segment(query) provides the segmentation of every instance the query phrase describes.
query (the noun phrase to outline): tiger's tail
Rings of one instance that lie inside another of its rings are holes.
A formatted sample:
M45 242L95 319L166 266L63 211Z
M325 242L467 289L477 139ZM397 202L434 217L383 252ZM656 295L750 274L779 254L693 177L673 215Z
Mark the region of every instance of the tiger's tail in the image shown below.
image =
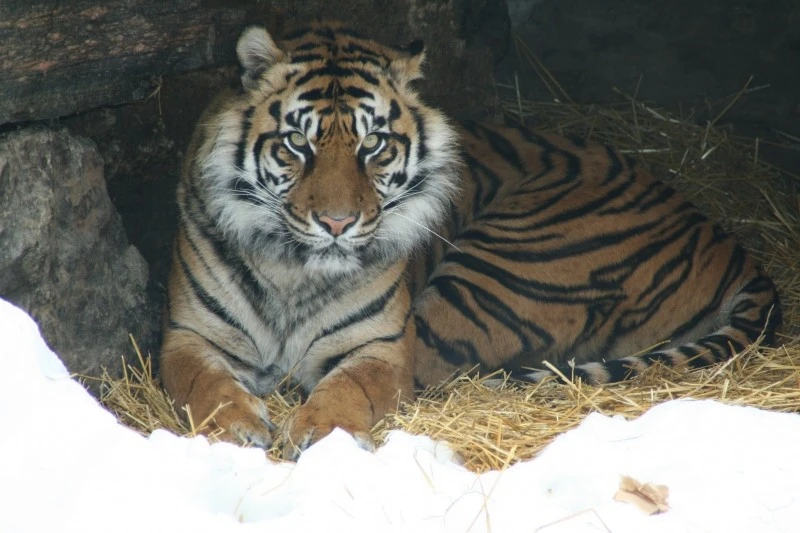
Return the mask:
M776 288L771 279L763 275L758 275L749 281L733 298L726 325L694 341L679 346L616 359L575 364L563 364L555 366L557 372L549 369L537 370L519 370L511 373L511 380L537 383L548 377L565 377L574 381L580 380L595 384L615 383L629 379L657 363L672 367L682 367L692 369L704 368L727 360L757 341L766 346L774 346L776 331L782 320L782 314Z

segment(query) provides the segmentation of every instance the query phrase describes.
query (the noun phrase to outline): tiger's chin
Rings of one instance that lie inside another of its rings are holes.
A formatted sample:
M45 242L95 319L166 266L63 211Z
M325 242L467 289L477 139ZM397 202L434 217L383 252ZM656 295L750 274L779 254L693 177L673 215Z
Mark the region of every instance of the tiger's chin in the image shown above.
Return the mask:
M339 276L359 272L363 267L363 263L361 258L355 254L346 252L337 247L329 247L322 250L315 251L309 254L305 259L304 264L304 268L311 273L332 276Z

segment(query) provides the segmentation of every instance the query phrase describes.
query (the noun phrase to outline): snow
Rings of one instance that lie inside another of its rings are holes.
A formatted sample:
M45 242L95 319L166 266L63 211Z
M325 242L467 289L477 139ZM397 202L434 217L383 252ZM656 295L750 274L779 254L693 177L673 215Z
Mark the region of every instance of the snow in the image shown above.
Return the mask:
M360 449L349 435L338 430L305 452L297 464L273 463L259 450L174 436L159 430L147 439L122 426L71 378L56 355L45 345L34 322L22 311L0 299L0 531L7 533L42 531L192 532L303 531L392 532L541 531L545 533L582 532L791 532L800 530L800 416L704 401L674 401L661 404L634 421L592 414L577 428L562 435L535 459L477 476L460 466L445 443L396 431L375 454ZM622 475L669 487L669 512L647 517L632 505L612 500Z

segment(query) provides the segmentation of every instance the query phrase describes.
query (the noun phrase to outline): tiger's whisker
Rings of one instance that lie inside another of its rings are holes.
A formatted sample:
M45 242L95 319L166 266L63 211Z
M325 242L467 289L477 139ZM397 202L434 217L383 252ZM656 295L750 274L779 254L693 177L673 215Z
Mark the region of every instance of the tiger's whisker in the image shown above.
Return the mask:
M424 225L404 215L398 213L394 211L387 211L387 214L392 214L400 217L405 219L414 224L431 233L450 246L461 253L463 251L455 245L444 237L438 233Z

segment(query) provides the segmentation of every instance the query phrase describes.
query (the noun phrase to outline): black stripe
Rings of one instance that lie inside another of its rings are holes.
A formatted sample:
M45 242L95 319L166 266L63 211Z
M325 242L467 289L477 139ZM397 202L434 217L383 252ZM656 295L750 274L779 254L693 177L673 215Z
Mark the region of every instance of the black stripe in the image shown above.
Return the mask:
M295 81L296 86L300 86L315 78L322 77L344 78L355 75L371 85L376 86L380 85L379 80L365 70L357 68L345 68L333 62L328 62L325 66L312 69Z
M399 152L396 146L389 146L389 149L379 153L383 153L384 158L375 160L377 164L384 167L387 166L397 159ZM407 177L405 172L400 171L393 173L396 175L402 175L395 183L399 186L406 182Z
M731 284L738 280L742 273L746 257L746 253L740 246L736 246L729 260L712 297L708 299L706 305L691 317L689 317L685 323L666 337L671 338L680 338L691 331L702 321L711 314L717 314L723 302Z
M242 324L232 315L227 310L223 305L206 291L192 274L183 256L178 248L177 256L182 270L188 281L193 292L205 309L217 317L231 327L236 329L246 336L255 347L256 344L252 336L247 332Z
M281 121L281 101L277 100L270 105L268 109L269 114L273 117L277 124L277 127L280 127Z
M244 167L245 151L248 135L252 126L252 122L251 120L256 108L253 106L249 106L242 115L242 134L239 143L237 143L237 147L235 163L237 169L243 169Z
M341 49L348 54L352 54L356 53L369 56L373 58L380 58L384 57L374 51L363 46L357 43L351 41Z
M322 375L326 375L337 366L346 358L355 352L369 345L381 342L395 342L403 338L405 334L405 327L401 331L395 334L375 338L362 343L347 351L327 358L322 365Z
M370 84L374 86L379 86L380 84L379 80L366 70L355 67L351 69L353 73L360 77L365 81Z
M299 94L297 98L300 100L309 101L316 101L324 99L326 96L322 89L316 88Z
M454 309L471 322L486 334L489 335L489 329L485 322L481 320L464 298L456 287L461 280L453 276L439 276L430 281L428 286L436 288L441 298L449 304Z
M606 173L606 176L601 183L603 185L607 185L614 181L626 168L615 150L607 146L604 146L608 158L610 162L610 165Z
M377 298L368 303L338 322L324 329L310 344L308 350L318 341L323 338L337 332L354 324L375 316L383 310L386 305L395 295L403 277L399 277L388 289Z
M472 215L473 219L477 219L481 217L483 208L490 205L495 198L502 184L502 180L490 169L480 161L468 153L464 153L463 159L469 171L469 175L475 186L473 197L473 206Z
M486 260L462 252L450 251L447 255L446 262L451 262L477 273L487 276L505 287L510 291L528 298L557 303L585 304L606 302L615 304L623 297L612 284L594 282L586 284L567 286L523 278Z
M576 181L569 183L561 183L565 188L559 192L549 195L546 200L542 200L538 199L530 209L522 212L518 211L510 212L508 210L501 212L490 212L481 214L482 221L485 223L496 220L500 221L504 220L515 221L519 221L541 213L551 208L559 208L565 199L573 192L582 188L582 184ZM518 232L518 225L511 228L507 228L511 231Z
M608 373L607 383L614 383L627 380L636 373L635 369L630 361L622 360L612 360L604 363L603 366Z
M629 188L634 183L633 176L628 175L624 181L609 190L605 191L603 195L576 207L569 209L565 209L550 217L519 228L519 231L539 229L552 225L559 224L573 220L580 219L592 214L613 200L623 195Z
M350 355L352 351L349 351L344 353L329 357L323 363L321 367L321 375L324 376L328 374L343 360L349 355Z
M520 172L525 172L526 170L514 145L499 133L479 123L470 123L468 122L464 125L471 126L470 131L477 136L481 137L488 142L490 147L508 163Z
M309 53L305 54L291 55L291 63L294 64L324 60L326 58L320 54Z
M471 366L481 361L481 360L474 346L469 343L461 341L452 341L443 339L434 333L426 321L421 317L417 315L415 319L418 339L423 341L427 346L434 349L438 357L439 357L449 364L456 367L463 367L469 362Z
M673 368L675 365L674 360L665 352L661 352L657 351L645 354L639 357L643 361L650 365L661 364L667 367Z
M486 250L497 256L507 260L525 263L544 263L587 254L625 242L632 237L648 231L659 225L662 221L658 220L612 233L598 234L586 239L564 245L550 250L532 251L520 250L515 247L511 249L499 249L490 247Z
M407 180L407 175L403 172L396 172L391 175L391 177L389 181L389 185L394 185L398 187L402 186ZM396 157L392 157L389 161L393 161ZM400 198L401 201L405 198Z
M669 187L662 187L661 192L655 197L647 202L641 204L638 208L639 212L644 212L649 209L658 205L665 203L670 199L676 194L675 190Z
M355 54L348 57L343 57L339 59L340 62L350 64L354 63L364 65L362 64L367 64L375 66L381 68L385 68L387 62L384 60L377 59L373 57L365 55L361 55Z
M307 51L321 47L319 46L321 45L317 42L312 41L299 45L292 50L295 52L300 51L302 52Z
M540 234L528 237L522 237L518 235L512 235L508 228L496 227L490 224L482 224L482 227L472 227L458 234L458 240L463 242L468 241L480 248L489 251L493 250L492 245L501 245L506 244L514 246L521 244L538 244L555 241L560 242L565 239L564 233L552 233ZM489 229L496 229L502 232L497 234L485 232ZM490 246L481 246L483 244Z
M663 184L657 181L653 181L635 196L626 202L618 206L609 206L597 211L597 215L614 215L626 212L640 205L652 193L663 188ZM641 208L639 211L642 212Z
M684 236L687 230L694 226L694 222L690 219L677 221L680 226L676 224L670 225L672 233L665 235L663 230L658 233L658 240L651 240L649 244L636 250L633 254L625 258L619 258L613 263L593 270L590 275L590 283L594 285L602 282L617 285L629 277L636 268L645 263L671 243Z
M528 318L520 316L513 308L492 292L467 280L452 276L437 276L428 285L435 286L439 291L443 300L449 304L463 316L483 331L488 337L490 329L486 324L461 296L456 289L456 285L469 294L484 316L489 317L503 326L505 330L502 335L514 337L520 345L518 353L503 356L509 361L530 356L530 354L546 352L551 349L554 343L553 337L543 328L538 326ZM476 348L467 340L457 340L462 346L470 346L470 352L475 354ZM482 369L490 370L495 368L486 368L480 359L473 362L481 362ZM452 335L448 342L454 343Z
M263 314L262 306L270 297L269 290L258 281L251 270L225 240L217 236L212 229L193 221L192 226L198 230L204 241L210 244L213 252L219 260L232 270L237 285L241 288L253 310L259 315ZM212 271L187 231L185 232L187 241L206 267L210 275Z
M537 193L551 190L579 181L583 174L582 160L573 152L562 150L551 143L544 138L521 126L514 127L526 141L536 146L542 150L539 163L536 167L542 169L539 173L527 178L525 190L529 193ZM566 168L561 168L557 170L558 179L549 179L542 185L537 184L540 178L549 175L555 168L554 159L557 156L563 157ZM530 184L537 185L531 188Z
M699 355L700 351L690 345L684 345L676 348L677 352L688 359L694 358L695 356Z
M256 206L263 206L264 204L258 196L256 187L246 179L237 177L235 177L230 180L229 188L234 192L234 196L237 201L241 201Z
M390 103L390 111L389 115L388 120L390 124L400 118L401 114L401 109L396 99L392 99Z
M703 338L695 343L695 344L707 349L713 357L713 362L720 362L728 359L731 354L727 346L719 346L714 341L708 340L708 336ZM690 362L690 366L694 368L701 368L709 366L709 360L707 360L703 357L698 357Z
M688 277L692 270L693 260L699 239L699 231L694 231L689 237L687 241L680 251L659 267L659 268L652 276L649 285L642 290L635 303L640 303L658 289L663 297L654 299L660 302L675 291ZM667 286L662 286L663 281L681 267L683 267L683 273L675 280Z
M344 94L351 96L355 98L364 99L375 99L373 94L358 87L352 86L348 86L343 89Z
M426 134L424 118L417 108L413 107L408 107L416 125L418 137L417 142L417 160L420 161L424 160L428 152L427 141L427 134Z
M299 70L293 70L289 72L284 76L284 83L289 84L293 78L299 74Z
M170 319L168 326L169 329L187 331L192 333L203 339L224 356L236 367L242 370L248 371L256 375L257 378L269 377L270 373L264 369L245 360L222 347L218 344L191 327L180 324Z

